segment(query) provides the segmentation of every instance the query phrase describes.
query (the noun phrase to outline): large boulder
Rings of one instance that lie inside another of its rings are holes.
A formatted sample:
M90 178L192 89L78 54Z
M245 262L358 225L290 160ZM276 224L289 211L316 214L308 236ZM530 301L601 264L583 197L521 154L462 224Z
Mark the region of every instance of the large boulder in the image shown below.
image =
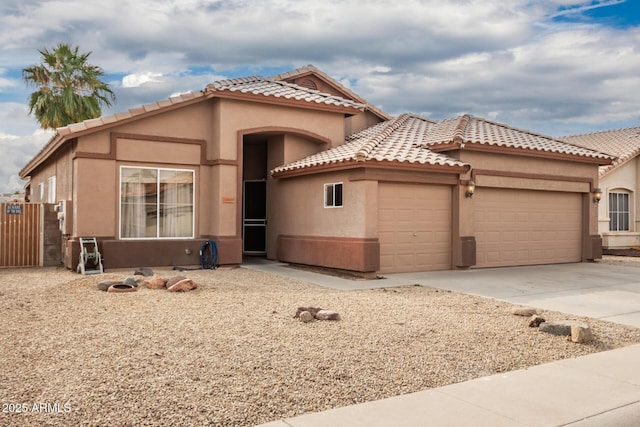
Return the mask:
M531 327L538 327L543 323L545 322L545 319L542 317L536 314L535 314L531 316L528 326Z
M114 282L108 281L99 282L97 286L99 290L104 291L106 292L113 283Z
M159 276L157 274L153 274L153 275L154 276L148 277L144 280L144 284L147 288L152 289L160 289L165 287L165 283L163 279Z
M583 323L581 324L576 324L571 326L571 341L575 343L585 343L589 342L593 340L593 336L590 328L588 324Z
M180 276L175 276L168 279L167 279L166 283L166 287L169 288L179 282L183 280L187 279L187 277L179 275Z
M314 317L310 312L306 311L301 311L303 312L299 313L299 319L304 323L308 323L314 320Z
M560 320L556 321L553 321L541 323L538 330L555 335L564 336L568 336L572 335L572 328L577 327L585 329L589 328L588 324L584 322L573 320Z
M340 320L340 316L338 312L327 310L318 310L320 311L316 312L315 317L318 320Z
M123 283L126 284L136 287L138 287L138 283L136 279L133 277L127 277L124 281Z
M143 267L139 268L137 268L134 273L134 275L141 275L147 277L152 277L154 274L153 270L149 268Z
M517 315L526 317L530 317L536 314L540 313L539 309L531 307L527 307L519 306L518 307L514 307L510 310L513 315Z
M311 315L315 317L315 314L319 311L323 310L322 308L316 307L298 307L298 308L294 316L294 318L299 318L300 314L305 311L310 313Z
M185 278L185 279L179 281L167 287L168 291L175 292L184 292L193 290L197 288L197 284L195 283L190 279Z

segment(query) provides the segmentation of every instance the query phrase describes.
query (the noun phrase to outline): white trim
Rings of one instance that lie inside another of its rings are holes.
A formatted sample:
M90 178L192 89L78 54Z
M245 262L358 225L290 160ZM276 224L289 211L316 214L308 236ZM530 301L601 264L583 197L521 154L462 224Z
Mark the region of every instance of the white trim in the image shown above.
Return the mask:
M323 188L323 192L324 208L328 209L343 208L344 204L344 187L343 182L336 182L332 183L325 183ZM335 205L335 186L340 185L342 189L341 192L341 205ZM327 191L329 186L333 186L332 191L333 200L332 205L328 205L327 200Z
M49 177L47 181L47 203L55 203L57 202L56 197L57 190L56 185L56 176L54 175L50 177Z

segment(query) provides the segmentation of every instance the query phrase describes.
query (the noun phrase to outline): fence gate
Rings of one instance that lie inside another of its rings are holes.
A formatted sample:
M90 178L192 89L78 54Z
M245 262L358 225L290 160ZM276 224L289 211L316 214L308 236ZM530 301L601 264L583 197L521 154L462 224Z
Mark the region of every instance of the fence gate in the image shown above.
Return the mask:
M42 250L43 218L43 205L27 203L1 203L0 208L0 267L31 266L37 266L42 265Z

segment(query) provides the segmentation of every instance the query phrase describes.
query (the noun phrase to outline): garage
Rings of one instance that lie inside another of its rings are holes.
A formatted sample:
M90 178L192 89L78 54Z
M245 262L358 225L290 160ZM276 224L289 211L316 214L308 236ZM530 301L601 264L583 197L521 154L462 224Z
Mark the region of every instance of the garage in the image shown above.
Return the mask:
M378 220L380 252L380 271L385 273L439 270L447 270L451 268L451 187L444 185L410 184L404 183L383 183L378 184Z
M580 262L582 255L582 216L581 193L485 188L478 188L473 198L474 216L473 222L475 231L476 245L477 267L490 267Z

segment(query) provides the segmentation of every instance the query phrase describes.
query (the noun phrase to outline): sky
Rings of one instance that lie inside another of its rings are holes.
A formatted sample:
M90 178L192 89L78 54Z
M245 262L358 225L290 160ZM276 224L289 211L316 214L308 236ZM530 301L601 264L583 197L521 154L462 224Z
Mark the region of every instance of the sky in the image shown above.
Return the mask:
M22 79L22 69L42 62L38 50L66 43L90 53L89 62L103 68L106 81L117 96L115 106L102 110L105 116L185 92L202 90L208 83L219 79L256 75L269 76L312 64L392 116L407 112L438 120L468 113L525 130L557 137L640 125L640 6L636 0L146 0L3 0L0 4L0 194L22 190L24 182L17 177L20 170L54 134L41 129L33 116L28 115L28 97L36 88L26 86Z

